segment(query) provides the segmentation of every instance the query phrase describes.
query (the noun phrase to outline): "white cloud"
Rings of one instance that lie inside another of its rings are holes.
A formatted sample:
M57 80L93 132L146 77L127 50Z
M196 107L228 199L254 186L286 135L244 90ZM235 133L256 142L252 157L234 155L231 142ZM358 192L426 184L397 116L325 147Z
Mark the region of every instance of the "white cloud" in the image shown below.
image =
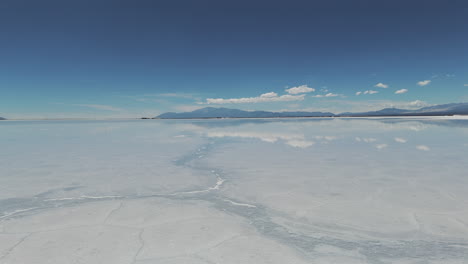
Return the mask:
M406 143L407 141L407 140L403 138L396 137L393 139L397 142L402 143Z
M419 150L426 151L430 151L430 148L428 146L424 145L419 145L415 147Z
M394 93L397 94L402 94L408 92L408 89L401 89L399 90L398 90Z
M267 98L277 97L278 95L277 93L273 92L268 92L270 93L265 93L260 95L260 97Z
M325 86L324 86L319 90L322 92L328 92L329 91L327 87Z
M363 92L360 91L356 92L356 95L361 95L362 93Z
M431 80L423 80L425 81L421 81L417 82L417 85L421 86L425 86L431 83Z
M366 90L368 91L364 91L363 94L374 94L378 93L378 91L370 90Z
M275 93L273 92L269 92L271 93L266 93L261 95L257 97L235 98L230 98L226 99L220 98L207 98L206 100L206 104L226 104L247 103L271 102L294 101L299 101L304 100L305 94L297 95L290 95L290 94L279 96Z
M464 84L465 87L468 87L468 84Z
M377 83L374 87L384 88L388 88L389 86L389 85L382 83Z
M326 97L333 97L340 96L339 94L329 93L328 93L324 95L320 95L310 96L313 97L319 98Z
M417 108L423 107L431 105L426 102L420 100L416 100L411 102L410 102L407 104L411 107L419 107Z
M77 106L91 108L99 110L113 111L118 112L124 111L124 109L119 108L107 105L93 104L75 104L75 106Z
M300 85L302 86L293 87L285 90L287 93L292 94L297 94L313 92L315 91L315 89L307 86L308 85Z

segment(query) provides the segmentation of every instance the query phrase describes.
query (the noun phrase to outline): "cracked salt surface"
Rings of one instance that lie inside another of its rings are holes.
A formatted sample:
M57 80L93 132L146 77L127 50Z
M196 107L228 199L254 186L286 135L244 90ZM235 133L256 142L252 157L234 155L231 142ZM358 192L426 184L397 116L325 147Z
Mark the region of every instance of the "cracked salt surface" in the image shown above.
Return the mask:
M0 217L0 263L348 263L466 263L468 254L468 212L466 143L468 139L468 120L425 119L318 119L248 120L107 121L50 123L44 122L10 124L0 129L0 137L9 139L0 153ZM310 142L315 144L291 144L292 139ZM423 153L415 147L429 146ZM372 142L357 139L373 138ZM385 148L374 148L386 144Z

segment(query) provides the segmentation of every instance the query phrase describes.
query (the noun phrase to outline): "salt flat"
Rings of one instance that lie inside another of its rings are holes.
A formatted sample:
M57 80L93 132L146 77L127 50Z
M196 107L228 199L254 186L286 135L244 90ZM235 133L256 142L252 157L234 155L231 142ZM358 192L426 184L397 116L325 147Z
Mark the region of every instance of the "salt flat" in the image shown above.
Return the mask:
M459 119L405 118L340 119L336 118L295 119L215 120L28 121L0 123L0 263L281 263L466 263L468 259L468 157L468 120Z

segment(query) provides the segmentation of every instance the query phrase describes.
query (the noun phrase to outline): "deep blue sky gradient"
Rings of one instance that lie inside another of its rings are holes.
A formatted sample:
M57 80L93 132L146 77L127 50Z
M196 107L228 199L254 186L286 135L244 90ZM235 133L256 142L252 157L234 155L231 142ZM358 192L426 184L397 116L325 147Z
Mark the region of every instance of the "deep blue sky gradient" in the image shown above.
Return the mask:
M333 98L313 98L307 95L305 101L276 103L226 104L222 106L249 109L281 110L286 109L351 110L397 102L425 101L429 104L468 101L468 1L399 1L344 1L173 1L123 0L65 1L5 0L0 2L0 115L9 117L112 116L139 116L204 106L196 102L205 102L206 98L230 98L253 97L272 91L282 95L285 88L306 84L317 89L313 94L325 94L320 89L341 95ZM379 90L378 94L355 96L356 91ZM420 87L415 84L423 80L432 80L430 85ZM373 87L379 81L391 87L384 89ZM405 94L393 94L398 89L409 89Z

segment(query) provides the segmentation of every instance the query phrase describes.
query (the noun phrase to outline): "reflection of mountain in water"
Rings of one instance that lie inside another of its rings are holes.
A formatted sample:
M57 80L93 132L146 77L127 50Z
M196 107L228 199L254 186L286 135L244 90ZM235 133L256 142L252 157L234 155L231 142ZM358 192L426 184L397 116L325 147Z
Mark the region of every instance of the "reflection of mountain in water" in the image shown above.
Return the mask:
M282 118L275 119L275 118L269 119L201 119L179 120L160 120L169 123L176 122L180 125L180 122L186 122L193 125L205 128L217 128L237 126L252 124L258 125L263 124L268 124L272 123L279 124L289 124L310 123L327 122L333 120L333 118L286 118L288 119Z
M373 111L358 113L346 113L336 114L328 112L305 112L301 111L293 112L279 112L257 111L245 111L237 109L221 108L207 107L190 112L176 113L171 112L162 114L155 118L164 119L191 119L214 118L270 118L293 117L356 117L401 116L436 116L459 115L468 115L468 103L453 103L451 104L437 105L428 107L424 107L416 110L412 110L392 108L387 108L377 111Z
M253 124L251 125L272 124L282 124L294 126L307 123L312 124L332 122L338 120L345 122L348 121L350 122L357 119L339 118L286 118L288 119L281 118L276 119L200 119L178 120L158 120L167 124L178 123L176 124L185 123L204 128L217 128L232 127ZM468 127L468 119L434 119L420 118L414 117L416 118L360 118L359 120L366 122L373 123L396 124L416 124L441 126L454 127Z
M445 126L450 127L455 127L468 128L468 119L382 119L378 121L389 124L392 124L414 122L416 122L427 125Z
M330 117L335 115L329 112L305 112L301 111L295 112L280 112L258 111L247 111L236 109L222 108L208 107L203 108L195 110L191 112L177 113L170 112L159 115L157 118L166 119L179 119L202 118L264 118L287 117Z

